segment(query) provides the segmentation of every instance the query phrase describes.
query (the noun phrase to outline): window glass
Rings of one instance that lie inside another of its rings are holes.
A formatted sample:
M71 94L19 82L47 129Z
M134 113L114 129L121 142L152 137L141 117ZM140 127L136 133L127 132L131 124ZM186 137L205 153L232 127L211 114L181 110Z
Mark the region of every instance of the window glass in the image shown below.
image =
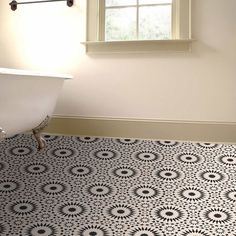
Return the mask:
M131 5L135 5L137 4L137 0L105 0L105 3L106 7L115 6L121 6L125 5L123 6Z
M109 9L106 10L105 21L105 41L118 40L132 40L136 39L136 8L134 7L129 7L125 8Z
M105 8L105 30L104 34L105 41L118 40L139 40L172 39L172 0L105 0L106 5ZM139 3L139 6L136 4Z
M172 0L139 0L139 4L171 4L172 2Z
M159 6L154 6L140 7L139 10L139 39L143 40L154 39L170 39L171 37L171 6L165 5L161 5Z

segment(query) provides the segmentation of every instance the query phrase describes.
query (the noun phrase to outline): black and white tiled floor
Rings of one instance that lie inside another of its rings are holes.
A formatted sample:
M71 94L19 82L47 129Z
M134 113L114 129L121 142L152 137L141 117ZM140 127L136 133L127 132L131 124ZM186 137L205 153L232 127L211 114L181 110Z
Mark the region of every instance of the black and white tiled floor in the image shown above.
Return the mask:
M145 140L84 137L46 136L47 146L43 152L37 152L36 144L30 135L17 135L0 143L0 235L7 236L110 236L236 236L236 146L204 143Z

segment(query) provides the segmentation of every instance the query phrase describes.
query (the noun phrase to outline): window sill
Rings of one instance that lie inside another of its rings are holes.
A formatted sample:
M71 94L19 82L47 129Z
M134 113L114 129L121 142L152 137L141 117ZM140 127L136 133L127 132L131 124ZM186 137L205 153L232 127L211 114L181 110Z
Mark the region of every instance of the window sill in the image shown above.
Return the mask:
M147 40L125 41L92 41L82 42L82 44L86 46L86 52L95 54L98 53L140 53L138 52L145 53L156 52L160 51L181 52L190 52L192 43L195 40L191 39L173 39L169 40Z

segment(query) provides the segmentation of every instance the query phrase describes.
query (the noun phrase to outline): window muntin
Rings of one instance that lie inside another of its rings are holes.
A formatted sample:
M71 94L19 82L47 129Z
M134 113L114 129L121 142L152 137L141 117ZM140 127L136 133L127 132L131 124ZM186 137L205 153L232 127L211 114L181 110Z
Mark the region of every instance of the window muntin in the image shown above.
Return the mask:
M106 41L127 40L151 40L172 39L172 0L105 0L103 13L102 11L104 22L104 32L99 32L102 34L102 38Z
M112 40L109 41L105 40L105 0L85 0L87 7L87 28L86 41L81 43L86 46L86 53L90 54L111 53L131 53L150 52L152 53L161 51L190 52L193 39L191 37L191 0L138 0L146 5L141 7L151 6L157 3L164 5L167 4L172 3L171 20L171 37L168 39L152 39L150 40L145 37L146 32L143 33L139 28L140 35L138 39L132 39L135 33L131 32L132 37L122 41L118 36ZM121 7L129 1L129 5L124 7L135 7L134 1L135 1L137 5L137 0L107 0L110 1L109 6L114 9L118 6ZM121 6L121 1L123 2Z

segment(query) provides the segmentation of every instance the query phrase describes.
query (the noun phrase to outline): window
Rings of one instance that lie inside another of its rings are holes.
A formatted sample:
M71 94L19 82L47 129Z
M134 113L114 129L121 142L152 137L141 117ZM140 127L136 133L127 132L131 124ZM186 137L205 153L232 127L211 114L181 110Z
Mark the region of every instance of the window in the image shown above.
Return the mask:
M181 51L189 50L189 44L191 41L191 31L190 27L191 23L191 0L88 0L87 6L88 12L87 21L87 39L85 43L89 52L89 49L102 50L107 48L112 51L119 51L120 47L124 47L124 50L139 51L148 51L152 50L154 46L163 50L174 49L177 43L177 48Z
M101 11L101 16L104 21L103 23L105 27L103 32L101 32L102 36L105 41L124 40L147 40L172 39L172 0L108 0L104 0L104 7Z

